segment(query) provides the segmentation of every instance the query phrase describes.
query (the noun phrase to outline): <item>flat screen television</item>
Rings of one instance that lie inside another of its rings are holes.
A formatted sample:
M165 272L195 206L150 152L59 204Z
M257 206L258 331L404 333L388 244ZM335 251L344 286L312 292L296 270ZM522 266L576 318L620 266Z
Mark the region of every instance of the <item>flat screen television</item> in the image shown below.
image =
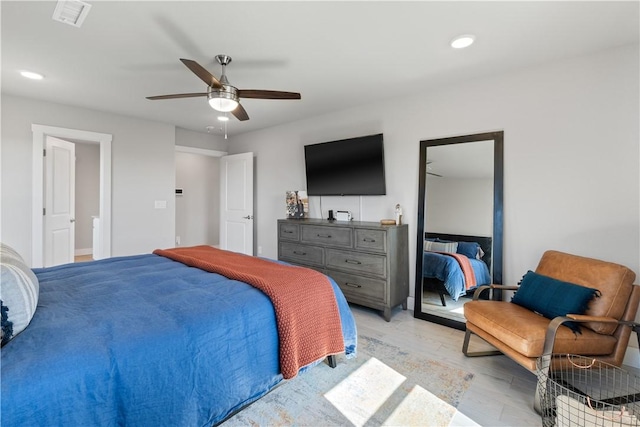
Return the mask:
M308 195L342 196L351 195L386 195L384 159L383 134L371 135L304 146L307 187Z

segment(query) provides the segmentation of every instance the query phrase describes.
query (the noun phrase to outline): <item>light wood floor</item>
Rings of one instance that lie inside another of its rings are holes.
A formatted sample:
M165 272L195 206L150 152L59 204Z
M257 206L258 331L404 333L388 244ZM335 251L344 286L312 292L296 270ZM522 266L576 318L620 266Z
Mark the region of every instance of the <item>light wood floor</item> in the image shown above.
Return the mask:
M75 256L74 261L75 262L83 262L92 261L93 259L91 254L87 255L81 255Z
M446 306L442 305L440 297L437 292L429 291L423 291L422 308L422 312L461 322L465 322L464 312L463 307L465 302L469 301L471 299L464 297L460 297L456 302L447 294L444 295Z
M468 358L461 351L464 332L414 318L411 310L404 311L398 307L393 311L391 322L385 322L379 312L355 305L351 305L356 321L358 332L378 339L411 352L417 352L432 359L441 361L474 374L471 385L464 395L457 409L462 414L483 426L541 426L541 418L533 409L533 397L535 392L536 376L505 356L495 356ZM477 337L472 337L472 349L490 348ZM455 417L451 425L464 425L464 416L461 421Z

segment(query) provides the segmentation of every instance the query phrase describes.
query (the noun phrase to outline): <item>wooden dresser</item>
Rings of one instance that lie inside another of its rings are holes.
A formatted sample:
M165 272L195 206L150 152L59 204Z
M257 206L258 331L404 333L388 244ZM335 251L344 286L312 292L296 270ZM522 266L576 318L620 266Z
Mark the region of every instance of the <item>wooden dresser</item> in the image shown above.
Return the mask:
M316 219L278 219L278 259L293 264L315 269L333 278L342 290L346 298L350 302L377 309L382 310L386 321L390 321L391 309L400 304L406 311L409 292L408 236L408 225L399 225L384 226L374 222L340 221L332 221Z

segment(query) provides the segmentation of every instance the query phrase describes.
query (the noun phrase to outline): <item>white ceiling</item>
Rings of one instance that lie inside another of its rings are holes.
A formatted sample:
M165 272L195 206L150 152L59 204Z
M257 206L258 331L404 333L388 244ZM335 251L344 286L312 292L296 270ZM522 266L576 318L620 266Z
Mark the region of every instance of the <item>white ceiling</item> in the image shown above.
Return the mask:
M301 92L303 100L241 100L251 119L243 123L232 118L228 125L229 136L392 97L410 95L443 85L522 68L614 47L639 42L639 2L631 1L441 2L416 1L408 2L321 2L116 1L88 1L93 5L81 29L51 20L56 2L1 1L2 92L164 122L204 133L208 125L219 125L205 98L153 101L146 100L145 96L206 91L205 85L180 62L179 58L194 59L219 78L220 68L213 57L224 52L234 59L226 71L231 84L241 89L266 89ZM454 50L448 46L453 36L468 33L476 35L476 43L468 49ZM43 81L26 80L17 73L25 68L46 75Z

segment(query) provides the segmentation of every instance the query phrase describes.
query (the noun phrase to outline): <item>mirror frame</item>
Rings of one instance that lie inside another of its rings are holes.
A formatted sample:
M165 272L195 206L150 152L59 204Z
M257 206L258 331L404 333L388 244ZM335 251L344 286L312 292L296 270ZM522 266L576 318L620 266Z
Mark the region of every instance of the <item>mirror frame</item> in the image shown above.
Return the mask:
M449 319L428 313L422 311L422 270L423 256L418 256L424 250L426 179L427 168L426 161L428 147L494 140L494 168L492 259L491 271L493 284L502 284L503 250L503 182L504 162L503 158L504 136L504 131L482 133L420 141L420 149L418 209L417 228L416 263L416 269L414 299L414 317L465 331L465 323ZM492 299L501 299L501 292L493 292Z

